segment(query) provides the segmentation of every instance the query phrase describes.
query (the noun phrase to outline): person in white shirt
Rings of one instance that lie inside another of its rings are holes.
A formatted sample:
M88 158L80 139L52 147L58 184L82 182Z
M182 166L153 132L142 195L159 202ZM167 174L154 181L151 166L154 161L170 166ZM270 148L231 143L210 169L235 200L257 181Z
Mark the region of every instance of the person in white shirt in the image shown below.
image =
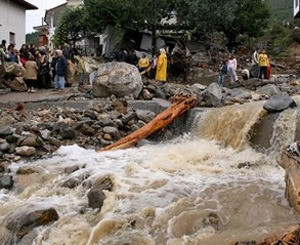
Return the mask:
M260 50L261 49L257 48L256 49L252 56L252 70L253 76L257 78L259 75L259 60Z
M234 56L234 55L231 54L228 61L228 65L227 66L230 77L230 82L232 86L235 82L238 82L238 78L236 73L237 67L237 61Z

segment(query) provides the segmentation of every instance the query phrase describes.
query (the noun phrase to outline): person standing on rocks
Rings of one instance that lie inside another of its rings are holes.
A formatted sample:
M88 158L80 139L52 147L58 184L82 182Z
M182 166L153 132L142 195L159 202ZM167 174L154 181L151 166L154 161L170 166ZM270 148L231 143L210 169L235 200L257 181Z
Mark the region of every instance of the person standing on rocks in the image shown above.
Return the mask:
M161 50L160 48L160 54L157 63L157 69L156 76L155 78L156 82L163 82L163 83L167 81L167 59L166 50L162 48Z
M261 49L257 48L256 49L252 56L252 68L253 76L257 78L258 78L259 74L259 58L260 50Z
M230 82L232 86L235 82L238 82L238 78L236 73L237 67L237 61L233 54L231 54L229 58L227 66L230 76Z
M54 85L56 89L65 89L65 77L67 74L67 67L68 63L67 59L63 56L63 54L62 50L56 50L57 58L58 58L55 67L56 75L54 81Z
M268 77L267 70L268 65L269 67L269 59L267 53L266 55L266 50L263 49L260 55L259 56L259 79L267 79Z
M28 92L32 92L32 93L36 92L34 88L38 87L37 86L37 75L38 69L39 69L35 60L35 57L32 55L30 55L29 60L25 63L26 73L25 79L28 89L29 87Z
M147 72L149 67L150 67L150 62L148 58L145 54L143 54L139 61L138 66L140 73L144 74L145 73Z
M82 87L84 83L84 81L86 70L85 62L81 53L79 56L78 66L79 80L79 87Z
M221 86L225 87L225 82L227 71L227 66L226 61L223 61L220 65L219 71L219 75L218 82Z

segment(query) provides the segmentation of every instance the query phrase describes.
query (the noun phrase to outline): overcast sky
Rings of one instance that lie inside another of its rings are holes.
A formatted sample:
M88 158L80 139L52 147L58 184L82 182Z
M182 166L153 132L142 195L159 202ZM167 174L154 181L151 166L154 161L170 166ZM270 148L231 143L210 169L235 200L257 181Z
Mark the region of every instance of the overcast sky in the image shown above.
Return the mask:
M34 31L33 28L34 26L38 26L42 24L42 17L44 17L46 8L47 9L49 9L59 5L67 1L65 0L26 0L26 1L31 3L38 7L40 9L36 10L27 11L26 16L26 33L30 33Z

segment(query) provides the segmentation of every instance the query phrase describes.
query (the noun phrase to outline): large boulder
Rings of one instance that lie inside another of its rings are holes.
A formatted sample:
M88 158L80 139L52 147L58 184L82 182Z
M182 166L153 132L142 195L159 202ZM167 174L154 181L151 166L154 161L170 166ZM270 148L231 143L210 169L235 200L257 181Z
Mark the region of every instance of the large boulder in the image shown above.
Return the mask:
M12 127L6 126L4 126L0 128L0 138L4 138L8 136L13 134L13 132L11 128Z
M275 85L273 84L270 84L266 85L256 90L257 93L265 95L270 96L270 97L276 94L280 93L280 89Z
M23 207L17 208L10 214L4 219L3 225L12 233L14 238L12 239L17 239L9 244L14 244L22 239L26 235L36 227L43 226L56 221L60 218L59 217L57 211L53 208L46 208L37 206L32 208L30 207L27 208Z
M212 83L203 91L202 95L207 105L217 107L221 105L222 103L222 88L216 83Z
M23 77L15 77L13 81L9 82L9 86L11 90L20 92L24 92L27 91L27 86L25 82Z
M10 76L19 77L24 76L24 70L22 66L14 62L5 62L4 64L4 68L6 75Z
M263 108L268 111L271 112L279 112L284 110L290 107L295 107L297 106L294 100L285 92L281 92L279 93L274 95L265 103Z
M98 70L98 74L95 79L93 85L93 92L94 96L99 97L107 97L113 95L120 98L127 96L132 96L136 99L142 90L143 86L142 79L137 68L134 66L126 63L120 62L113 62L100 65Z

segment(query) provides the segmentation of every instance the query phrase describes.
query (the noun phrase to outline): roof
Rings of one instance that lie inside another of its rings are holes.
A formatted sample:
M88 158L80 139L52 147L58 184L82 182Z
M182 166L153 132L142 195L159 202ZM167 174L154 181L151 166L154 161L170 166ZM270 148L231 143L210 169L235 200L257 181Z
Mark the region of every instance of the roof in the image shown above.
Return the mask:
M66 6L67 6L68 3L66 3L68 2L64 3L53 8L46 10L45 15L44 21L49 25L50 24L46 21L48 21L47 16L49 13L54 12L57 10L58 10L63 7Z
M14 3L26 9L27 10L35 10L39 8L34 5L24 0L10 0L10 2Z

